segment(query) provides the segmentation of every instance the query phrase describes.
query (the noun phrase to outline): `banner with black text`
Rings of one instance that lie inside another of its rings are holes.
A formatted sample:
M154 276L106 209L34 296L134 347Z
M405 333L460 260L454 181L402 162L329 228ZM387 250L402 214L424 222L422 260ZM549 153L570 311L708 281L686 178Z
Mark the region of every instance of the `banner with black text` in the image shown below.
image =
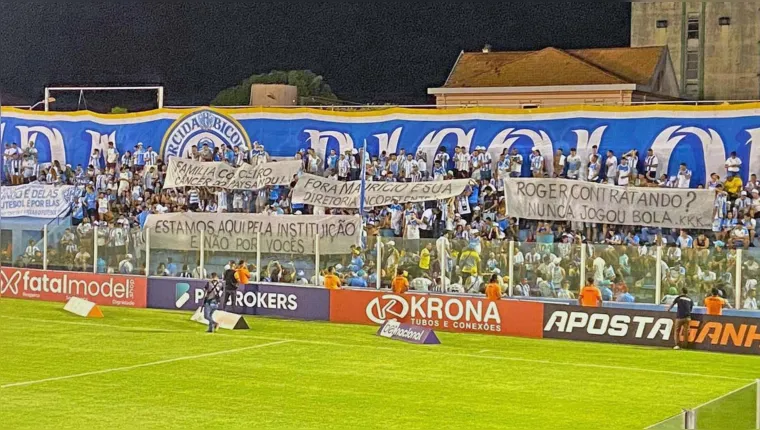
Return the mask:
M366 182L365 199L365 207L373 207L391 205L394 199L398 199L399 203L418 202L451 198L461 195L472 181L471 179L457 179L457 180L414 182L378 182L370 181ZM340 181L308 174L302 174L293 190L292 202L326 207L359 209L361 181Z
M510 178L505 181L505 193L508 216L529 219L646 226L667 228L710 229L712 225L712 217L715 193L711 190L643 187L626 187L561 179L521 178Z
M45 218L55 218L68 210L73 202L81 195L81 191L74 186L66 185L47 185L34 183L25 185L0 187L0 218L24 217Z
M357 216L315 215L285 215L271 216L259 214L211 213L186 213L153 214L148 216L144 227L151 229L150 236L151 243L160 243L163 249L190 250L200 250L201 232L205 231L204 240L205 251L255 252L257 248L257 233L261 235L261 253L292 254L315 254L315 236L320 235L319 250L320 254L344 254L350 251L350 246L358 244L361 233L361 218Z
M172 157L168 163L164 188L174 188L186 186L205 187L216 187L228 189L239 189L248 190L262 188L266 186L281 185L289 185L303 164L300 160L290 160L270 162L253 166L246 163L239 167L234 167L224 162L204 162L176 157Z

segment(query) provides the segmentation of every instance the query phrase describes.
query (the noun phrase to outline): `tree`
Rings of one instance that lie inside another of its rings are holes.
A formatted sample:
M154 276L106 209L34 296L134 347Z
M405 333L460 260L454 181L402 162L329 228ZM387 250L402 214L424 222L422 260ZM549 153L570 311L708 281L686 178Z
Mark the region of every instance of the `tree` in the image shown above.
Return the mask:
M338 100L328 84L324 82L323 77L308 70L294 70L292 71L274 71L264 74L253 75L245 80L239 85L222 90L210 103L214 106L240 106L249 104L252 84L284 84L296 86L298 91L298 105L326 105L337 104Z

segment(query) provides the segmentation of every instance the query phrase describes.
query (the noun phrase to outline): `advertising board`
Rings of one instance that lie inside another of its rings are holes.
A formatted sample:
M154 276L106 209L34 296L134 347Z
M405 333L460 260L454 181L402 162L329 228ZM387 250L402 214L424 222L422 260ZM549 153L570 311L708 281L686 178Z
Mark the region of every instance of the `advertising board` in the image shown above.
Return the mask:
M147 303L147 279L143 277L108 274L97 274L77 272L47 271L23 268L3 267L0 271L0 296L27 299L64 302L73 297L83 298L99 305L132 307L145 308Z
M585 308L576 306L544 304L544 318L543 337L548 338L638 345L668 347L673 347L674 313L651 311L628 309ZM760 354L760 332L757 319L725 316L716 317L693 313L689 331L689 349L748 354Z
M329 320L329 292L322 288L299 287L283 285L263 284L250 284L238 289L234 297L234 302L228 302L225 309L234 313L250 315L262 315L305 320ZM203 293L206 281L178 278L149 278L148 287L148 308L169 309L195 310L202 305Z
M418 294L408 294L398 295L388 292L349 290L333 290L330 294L330 322L382 325L387 320L395 319L401 322L437 330L474 333L507 335L540 338L543 318L541 303L506 300L494 301L473 297Z

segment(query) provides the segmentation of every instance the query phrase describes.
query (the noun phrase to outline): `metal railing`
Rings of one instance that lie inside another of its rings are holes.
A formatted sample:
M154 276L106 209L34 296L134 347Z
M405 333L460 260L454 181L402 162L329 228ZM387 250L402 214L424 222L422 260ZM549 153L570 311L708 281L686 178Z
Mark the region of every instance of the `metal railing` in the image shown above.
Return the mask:
M663 421L648 427L647 430L705 429L718 430L724 429L728 430L743 429L760 429L760 380L756 380L726 394L695 407L689 409L685 409L680 413Z
M265 109L269 108L284 109L292 109L305 108L330 111L357 111L380 110L395 108L420 109L450 109L489 108L524 109L524 104L513 103L509 104L474 103L464 104L394 104L340 105L289 105L255 106L248 105L230 106L214 106L221 109L248 109L252 108ZM631 102L609 101L594 103L586 103L574 105L581 109L585 106L595 107L604 106L653 106L657 105L680 106L706 106L760 103L760 100L687 100L649 101ZM163 107L169 109L196 109L204 106L178 105L172 105ZM539 105L531 105L530 109L542 109L562 107L569 105ZM29 105L9 106L20 109L30 109Z
M575 301L589 277L600 288L605 301L657 305L667 304L686 286L691 297L700 305L713 288L719 288L732 308L757 311L757 292L760 287L760 249L685 249L675 252L676 248L591 244L554 243L550 237L533 242L500 240L482 241L475 246L469 241L453 239L406 239L388 236L369 236L363 249L346 249L342 254L325 254L319 236L303 238L314 241L313 254L275 252L261 249L258 234L251 249L244 252L224 250L201 231L193 249L178 249L168 246L160 235L154 237L149 229L113 227L77 227L44 225L39 246L40 255L13 255L11 265L48 269L165 276L188 272L192 277L205 278L212 272L222 273L227 262L242 259L255 266L254 279L266 279L275 265L305 284L322 285L321 275L327 267L334 266L348 278L360 278L371 288L388 287L396 271L407 271L413 290L482 295L486 284L494 274L506 296Z

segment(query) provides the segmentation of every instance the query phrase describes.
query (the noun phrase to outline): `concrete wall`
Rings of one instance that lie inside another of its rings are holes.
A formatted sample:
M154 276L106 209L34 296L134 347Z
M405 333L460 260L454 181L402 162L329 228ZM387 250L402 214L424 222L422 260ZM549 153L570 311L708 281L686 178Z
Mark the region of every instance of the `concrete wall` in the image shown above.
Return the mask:
M760 6L760 2L633 2L632 9L631 44L635 47L667 44L681 90L685 84L683 70L687 48L691 45L699 53L701 65L699 81L701 98L709 100L760 100ZM686 26L689 14L697 14L700 19L700 40L686 40ZM728 17L731 21L730 25L719 26L719 17ZM657 20L668 20L668 28L656 28Z
M704 94L706 99L760 99L760 42L760 2L750 3L719 2L714 4L709 2L705 10L705 47L704 65L705 71ZM730 17L731 24L727 26L718 25L719 17Z
M654 46L668 45L678 84L680 85L681 77L682 51L680 50L683 27L681 3L671 2L661 3L637 2L632 4L631 41L631 47ZM668 20L668 28L656 28L656 20Z
M288 85L274 84L254 84L251 88L251 93L250 106L294 106L298 104L298 92L297 87Z
M541 107L564 106L588 104L601 105L626 105L633 102L670 100L653 95L629 91L596 91L592 92L535 93L508 93L504 94L492 93L453 94L437 95L436 100L438 106L451 105L476 105L480 106L497 105L508 107L519 107L527 105L537 105Z

